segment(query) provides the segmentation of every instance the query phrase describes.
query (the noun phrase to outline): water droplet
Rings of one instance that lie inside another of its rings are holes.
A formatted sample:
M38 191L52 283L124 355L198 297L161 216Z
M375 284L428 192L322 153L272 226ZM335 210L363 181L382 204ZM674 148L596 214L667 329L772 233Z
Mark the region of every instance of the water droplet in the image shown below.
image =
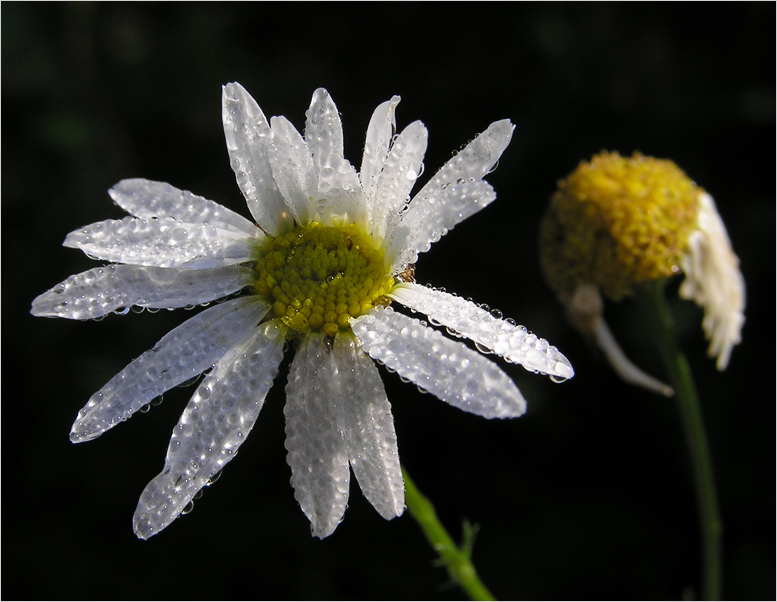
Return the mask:
M151 408L151 405L149 404L145 404L138 410L142 413L144 413L144 414L149 412Z
M186 515L193 511L194 505L193 501L190 501L184 508L181 512L181 515Z
M490 312L493 317L500 320L503 318L503 314L501 310L497 309L492 309Z
M209 478L206 484L208 486L212 485L214 483L220 478L222 474L222 470L219 470L219 471Z
M204 494L204 489L200 489L193 497L192 499L195 500L201 499Z
M200 377L199 373L198 375L184 381L178 385L176 386L183 387L189 387L195 383L197 382L197 381Z
M475 342L475 346L479 352L483 353L484 354L492 354L493 352L491 349L478 342Z
M559 376L555 375L550 375L550 379L555 383L562 383L568 380L568 377Z
M418 177L418 175L416 171L411 169L406 174L407 179L411 181L415 181Z

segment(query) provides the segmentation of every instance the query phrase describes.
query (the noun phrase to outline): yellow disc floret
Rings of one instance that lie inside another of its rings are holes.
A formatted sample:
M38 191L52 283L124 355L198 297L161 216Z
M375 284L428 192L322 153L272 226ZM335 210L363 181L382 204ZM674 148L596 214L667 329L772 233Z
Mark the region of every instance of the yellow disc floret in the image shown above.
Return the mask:
M588 163L582 162L568 178L560 182L541 227L541 261L546 277L553 288L562 296L572 294L580 284L597 284L604 294L616 300L632 292L633 285L641 282L670 276L678 272L682 256L686 254L689 234L696 229L700 189L673 162L635 154L632 158L623 158L617 153L601 153Z
M369 236L362 235L355 225L344 228L330 227L315 222L305 227L298 227L285 234L272 238L261 247L256 265L257 278L254 284L255 291L269 300L273 313L295 332L303 334L312 329L333 337L340 329L349 329L349 319L357 317L372 307L388 303L386 296L395 282L387 273L383 254L375 248Z

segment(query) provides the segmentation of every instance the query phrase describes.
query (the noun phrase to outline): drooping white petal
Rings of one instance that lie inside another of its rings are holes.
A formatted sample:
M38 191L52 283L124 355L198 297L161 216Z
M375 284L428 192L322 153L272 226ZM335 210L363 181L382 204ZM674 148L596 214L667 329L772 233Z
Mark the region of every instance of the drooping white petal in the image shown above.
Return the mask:
M181 222L169 217L145 219L128 217L120 220L108 220L95 223L71 232L65 239L63 246L80 249L90 256L107 261L157 267L173 267L191 269L211 268L244 262L256 258L256 242L253 238L206 224L194 224Z
M621 379L628 383L671 398L675 394L671 387L646 373L630 361L618 344L615 338L602 316L593 320L593 335L596 343L605 355L611 367Z
M344 158L343 135L342 126L336 106L327 91L321 88L314 93L310 107L306 114L305 140L311 153L318 180L317 206L316 210L324 224L332 226L343 226L356 222L366 226L367 214L359 177L354 168Z
M567 316L572 325L594 342L601 349L614 371L627 383L670 397L675 394L673 389L655 378L647 374L630 361L618 344L603 317L604 305L601 295L597 286L593 284L582 284L577 286L572 295L564 298Z
M710 195L702 192L699 197L698 229L690 235L688 243L689 251L683 259L682 267L686 277L679 290L680 297L691 299L704 308L703 328L710 343L708 355L717 357L716 367L721 371L727 367L733 346L741 342L741 330L744 323L745 285L737 257L733 251L725 226Z
M272 133L269 158L273 177L296 221L303 226L309 224L315 217L315 203L318 185L314 164L307 144L301 135L284 116L271 118Z
M82 320L100 317L118 309L134 306L153 308L173 308L199 305L222 298L243 288L252 282L252 270L244 266L236 265L204 270L187 270L126 265L107 265L71 276L33 301L31 313L36 316L57 317Z
M408 204L410 192L421 172L427 144L427 130L419 120L411 124L396 137L379 178L373 206L372 223L372 233L375 244L379 246L386 234L389 222L393 225L393 220L399 220L400 211Z
M332 533L342 519L348 500L350 474L348 453L343 436L344 422L339 372L323 334L311 332L302 341L290 368L286 390L287 400L285 407L287 461L292 470L291 482L295 492L295 498L310 521L312 534L322 539Z
M215 202L176 188L167 183L141 179L124 179L109 190L109 194L116 204L132 215L145 219L171 217L181 222L196 224L206 224L252 237L258 236L256 226L240 215Z
M224 131L231 164L252 216L263 230L274 236L284 233L293 228L293 218L285 201L274 180L269 160L271 131L270 126L260 107L247 91L239 83L230 83L223 87L222 102L222 115Z
M388 156L396 124L395 117L395 110L400 101L400 96L394 96L391 100L380 104L374 111L367 129L364 152L360 172L360 177L370 220L372 220L373 207L378 180L382 171Z
M372 358L381 362L415 384L444 401L465 411L489 418L504 418L521 416L526 410L526 402L513 381L495 364L482 355L466 347L463 343L445 338L441 333L425 326L418 320L404 316L387 307L372 310L351 322L352 329L364 349Z
M173 432L162 472L147 485L140 498L133 520L135 533L143 540L156 534L177 518L192 499L233 458L253 427L282 360L286 328L276 319L262 325L242 343L231 348L214 367L199 387L187 406Z
M525 327L497 318L472 302L450 294L413 283L400 283L393 288L389 296L410 308L425 314L432 320L445 326L512 363L520 364L529 371L541 373L564 379L572 378L574 371L568 359L546 341L527 331Z
M452 184L433 196L423 197L416 196L412 201L396 227L392 228L383 244L387 259L391 261L391 272L398 271L405 265L416 262L419 253L428 251L433 243L437 241L456 225L488 205L496 198L496 194L491 186L483 180L468 181Z
M269 305L260 301L256 296L238 298L210 308L194 316L167 334L154 347L133 361L90 398L89 402L79 413L71 431L71 441L77 443L92 440L119 423L126 420L139 409L169 389L200 374L212 366L269 311Z
M380 514L387 519L402 515L404 508L404 485L397 448L397 441L391 409L379 372L373 362L361 349L352 334L340 332L335 339L333 353L342 389L342 401L344 409L345 439L351 466L365 496Z

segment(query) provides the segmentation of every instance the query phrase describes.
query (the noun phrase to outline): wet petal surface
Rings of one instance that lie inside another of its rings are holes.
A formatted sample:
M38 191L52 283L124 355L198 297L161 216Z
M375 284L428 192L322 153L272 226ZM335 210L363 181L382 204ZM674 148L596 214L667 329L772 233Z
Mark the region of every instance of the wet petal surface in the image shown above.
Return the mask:
M71 442L78 443L91 440L130 417L146 404L173 387L197 376L215 364L237 342L245 336L269 310L269 306L252 297L242 297L221 304L201 312L188 320L162 338L154 347L137 358L92 396L86 406L80 411L71 431Z
M253 273L251 269L240 265L200 270L191 270L124 265L108 265L71 276L34 300L31 313L36 316L59 317L80 320L100 317L113 311L134 306L150 308L174 308L200 305L219 299L237 291L252 283Z
M133 520L135 533L142 539L146 539L162 530L178 517L189 502L233 458L253 427L282 360L286 328L278 321L274 320L262 325L242 343L234 346L219 361L194 394L173 431L163 471L148 484L141 496Z
M330 349L323 334L311 332L301 343L290 368L285 408L287 461L292 470L291 482L295 492L295 498L310 521L312 534L322 539L332 534L344 515L348 500L350 475L348 453L343 433L344 427L343 401L340 394L340 376Z
M394 288L389 296L406 306L426 314L431 319L448 327L453 331L473 341L510 362L521 364L528 370L567 379L575 375L569 360L545 340L529 332L526 328L495 317L489 312L462 298L413 283L401 283Z
M169 217L144 219L129 217L123 219L98 222L72 232L66 238L63 246L80 249L91 257L113 262L158 267L175 267L193 269L209 268L239 263L251 260L256 254L254 239L242 234L238 234L209 225L181 222Z
M404 485L397 448L397 441L391 409L380 375L372 359L362 351L354 336L349 333L339 333L335 339L333 353L341 384L344 413L345 439L351 466L364 495L384 518L389 519L401 515L404 509Z
M374 359L381 362L421 388L448 403L465 411L489 418L507 418L521 416L526 411L526 402L513 381L493 362L459 342L448 339L436 330L424 326L420 321L395 312L391 308L375 309L352 321L352 329L365 351Z

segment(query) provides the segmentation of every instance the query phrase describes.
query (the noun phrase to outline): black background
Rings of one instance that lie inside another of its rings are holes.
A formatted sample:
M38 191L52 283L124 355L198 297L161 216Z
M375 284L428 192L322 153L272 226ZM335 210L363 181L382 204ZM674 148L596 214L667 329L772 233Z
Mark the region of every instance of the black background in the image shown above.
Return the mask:
M84 255L59 246L68 232L87 223L123 216L105 191L128 176L163 180L249 215L229 166L221 124L221 84L239 80L269 115L285 115L301 130L313 90L326 86L337 103L345 128L346 157L358 167L368 119L377 104L399 93L398 127L420 118L430 131L424 181L459 148L495 120L508 117L518 127L491 181L499 200L461 225L419 260L417 279L491 304L560 348L571 359L578 375L562 386L506 365L529 401L528 415L513 421L489 421L457 411L386 374L403 462L456 538L463 518L481 525L473 560L496 596L515 599L675 599L698 591L699 557L697 517L677 409L672 401L623 385L571 327L539 272L536 245L539 221L557 180L602 148L671 158L713 195L728 228L748 286L747 322L728 371L719 374L706 356L699 308L670 292L680 340L695 373L709 431L725 528L725 596L731 599L775 599L775 301L774 4L329 4L71 4L2 3L2 471L3 599L259 598L368 599L460 599L409 514L387 523L367 504L354 482L346 518L331 538L318 541L293 497L283 443L284 377L280 377L247 444L193 510L147 543L135 539L130 522L140 491L162 466L169 435L194 388L172 390L160 406L86 445L70 445L67 435L77 412L108 379L187 317L184 311L108 317L98 322L34 319L28 312L33 298L70 275L95 266ZM662 368L631 302L607 306L608 321L633 360L658 376Z

